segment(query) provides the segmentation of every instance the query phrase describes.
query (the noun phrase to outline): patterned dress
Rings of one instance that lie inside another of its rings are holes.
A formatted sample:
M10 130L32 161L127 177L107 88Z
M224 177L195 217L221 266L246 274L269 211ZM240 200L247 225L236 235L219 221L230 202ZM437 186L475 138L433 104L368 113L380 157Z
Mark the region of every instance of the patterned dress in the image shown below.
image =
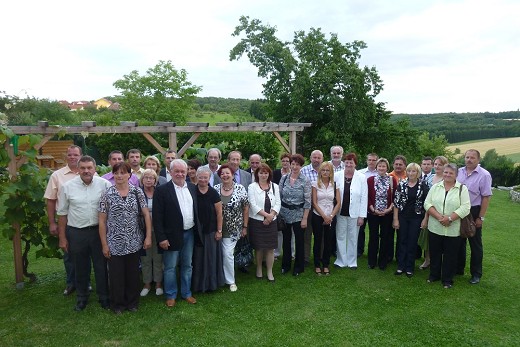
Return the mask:
M121 256L137 252L143 247L144 234L139 230L138 223L139 211L137 203L138 201L142 209L147 207L144 195L141 189L130 185L128 196L124 198L120 195L115 186L110 186L101 197L98 211L107 214L107 242L111 255Z

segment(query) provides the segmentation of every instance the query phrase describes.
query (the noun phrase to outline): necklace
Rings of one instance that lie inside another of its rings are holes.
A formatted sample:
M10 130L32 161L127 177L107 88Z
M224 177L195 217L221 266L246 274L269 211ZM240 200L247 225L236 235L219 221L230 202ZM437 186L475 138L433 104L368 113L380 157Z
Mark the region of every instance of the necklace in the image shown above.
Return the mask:
M233 186L232 186L228 188L227 188L224 186L222 186L223 190L225 191L229 191L233 189Z

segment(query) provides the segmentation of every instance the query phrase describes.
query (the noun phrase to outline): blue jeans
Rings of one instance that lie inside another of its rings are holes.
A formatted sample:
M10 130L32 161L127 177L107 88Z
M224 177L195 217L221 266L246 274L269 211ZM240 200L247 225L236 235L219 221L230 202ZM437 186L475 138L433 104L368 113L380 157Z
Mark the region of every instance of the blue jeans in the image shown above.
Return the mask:
M192 296L191 290L192 272L192 259L194 243L194 228L192 228L183 232L183 248L179 251L163 251L164 275L163 279L164 283L164 289L167 299L176 299L178 290L176 269L180 259L181 296L185 299Z

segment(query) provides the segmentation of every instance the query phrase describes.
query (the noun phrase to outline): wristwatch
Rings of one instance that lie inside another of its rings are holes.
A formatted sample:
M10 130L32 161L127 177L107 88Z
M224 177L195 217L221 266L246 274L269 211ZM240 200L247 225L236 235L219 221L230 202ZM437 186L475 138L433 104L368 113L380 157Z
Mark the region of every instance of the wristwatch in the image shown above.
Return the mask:
M450 222L452 222L453 221L451 217L452 216L448 216L449 223Z
M482 216L478 218L482 221L484 221L485 217L483 216Z

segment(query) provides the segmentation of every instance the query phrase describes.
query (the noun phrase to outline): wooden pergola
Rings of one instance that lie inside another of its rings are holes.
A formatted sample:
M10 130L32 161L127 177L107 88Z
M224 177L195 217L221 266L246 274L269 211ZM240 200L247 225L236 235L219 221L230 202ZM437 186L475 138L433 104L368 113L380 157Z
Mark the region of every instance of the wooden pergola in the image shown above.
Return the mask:
M197 138L203 133L242 132L272 132L286 151L292 154L296 152L296 143L297 133L302 131L306 128L311 127L313 123L290 123L256 122L232 123L234 122L217 123L211 126L207 123L198 123L192 122L182 126L178 126L172 122L155 122L153 126L138 126L137 122L129 121L120 122L120 126L103 126L97 127L94 121L83 121L80 126L62 126L50 125L45 121L40 121L37 126L14 126L10 127L14 134L20 135L35 134L43 135L42 139L34 148L38 150L56 135L79 134L86 136L90 134L142 134L159 152L164 154L167 149L176 151L178 156L182 156L191 145L196 142ZM13 239L13 245L16 285L18 289L24 288L20 225L13 225L15 232ZM13 147L6 140L6 149L11 160L8 167L9 173L13 180L16 180L18 169L27 161L26 157L16 158ZM169 133L168 149L163 147L152 137L154 133ZM177 133L193 133L190 139L178 150ZM288 144L279 132L289 132Z

